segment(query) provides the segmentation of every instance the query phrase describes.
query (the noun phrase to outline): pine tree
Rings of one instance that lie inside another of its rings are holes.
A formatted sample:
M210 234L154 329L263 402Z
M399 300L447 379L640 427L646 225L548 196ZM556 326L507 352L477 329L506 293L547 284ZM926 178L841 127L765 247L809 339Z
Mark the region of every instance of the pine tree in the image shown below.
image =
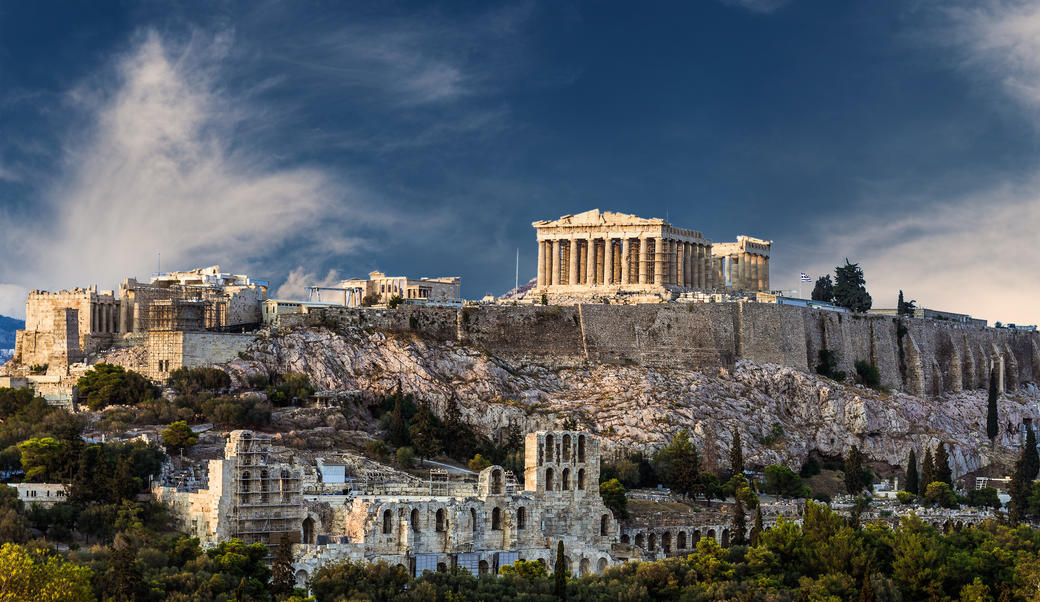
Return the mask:
M735 496L735 501L733 511L733 518L732 522L733 534L730 541L734 545L746 545L746 514L742 503L739 496Z
M811 300L830 303L834 301L834 284L829 274L818 278L815 283L811 296Z
M1023 452L1023 459L1025 472L1024 476L1030 482L1036 479L1040 471L1040 454L1038 454L1036 436L1034 431L1031 426L1027 430L1025 445Z
M998 410L997 402L999 395L997 377L995 369L990 375L988 397L987 420L987 434L992 443L999 433Z
M869 559L864 573L862 586L859 600L862 602L874 602L876 599L870 577L871 575L871 565Z
M927 448L921 470L921 479L919 485L919 494L923 494L929 484L935 481L935 469L931 449Z
M897 315L904 315L904 295L902 289L900 289L898 294L897 309Z
M403 397L399 391L394 395L395 400L389 436L391 444L398 447L406 446L410 443L408 426L404 414L403 401Z
M754 524L751 533L751 545L755 546L759 545L764 529L761 508L761 503L756 508L756 512Z
M554 567L554 593L560 599L566 599L566 569L564 543L561 539L558 543L556 559Z
M420 405L409 431L413 447L423 463L428 458L435 456L443 450L442 442L436 436L437 430L436 421L428 402L423 401Z
M296 583L291 546L286 538L276 548L271 570L271 582L270 591L275 599L283 599L291 595L295 587Z
M943 482L953 486L952 470L950 466L948 454L944 444L941 441L937 446L935 454L933 457L934 471L934 480Z
M856 312L866 312L872 306L872 298L866 290L864 275L858 264L852 264L846 258L846 265L835 268L836 276L834 290L835 304L849 309Z
M744 462L741 439L739 431L736 431L731 445L729 457L730 461L730 470L735 475L739 475L743 474L744 468Z
M908 492L917 495L920 493L919 489L920 477L918 470L915 450L911 449L909 455L905 476L904 490Z
M859 495L862 491L865 485L863 475L862 456L857 446L853 445L846 456L844 466L844 479L847 491L851 495Z

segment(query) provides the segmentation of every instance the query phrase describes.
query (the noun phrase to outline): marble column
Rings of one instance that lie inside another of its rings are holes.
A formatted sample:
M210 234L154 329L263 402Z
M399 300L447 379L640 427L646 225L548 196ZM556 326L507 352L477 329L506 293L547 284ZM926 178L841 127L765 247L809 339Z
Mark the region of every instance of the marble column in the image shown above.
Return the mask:
M550 242L552 250L551 269L549 280L549 285L556 286L560 284L561 262L561 255L562 249L561 240L557 239Z
M764 289L762 277L763 271L762 267L763 261L763 257L757 254L754 256L755 266L755 286L757 291L763 291Z
M749 290L753 288L753 259L751 253L745 252L743 256L744 261L743 262L744 267L743 276L743 289Z
M621 284L630 284L630 273L629 275L630 265L631 243L629 238L627 237L622 238L621 259L621 269L620 280Z
M545 241L539 241L538 246L537 273L536 277L537 279L537 288L543 288L545 285Z
M762 270L763 290L768 291L770 290L769 271L769 256L763 256Z
M615 283L614 264L614 247L613 238L609 235L605 238L604 257L604 275L603 284L610 285Z
M653 269L654 273L653 278L653 284L660 286L664 284L664 239L660 237L656 237L654 240Z
M567 263L567 284L572 287L578 283L578 267L581 262L581 251L578 247L578 238L571 238L569 242L570 246L570 258Z
M638 240L639 250L637 262L638 274L638 284L647 284L649 273L649 263L651 259L648 252L648 238L641 238Z
M597 264L596 255L596 239L591 236L587 239L586 279L585 284L587 286L592 286L596 284L596 268Z
M693 254L694 246L692 243L684 243L684 274L685 286L688 288L694 288L693 274L694 262L694 258Z

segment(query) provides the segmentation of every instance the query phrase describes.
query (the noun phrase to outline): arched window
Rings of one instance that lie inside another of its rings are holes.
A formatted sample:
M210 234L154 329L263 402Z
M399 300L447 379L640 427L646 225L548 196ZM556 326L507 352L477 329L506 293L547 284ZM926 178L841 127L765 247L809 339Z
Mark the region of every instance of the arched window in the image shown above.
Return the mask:
M570 468L566 468L562 470L561 486L561 490L565 491L570 489Z
M446 527L445 526L445 513L444 509L438 509L436 513L436 525L435 530L438 532L444 532Z
M260 490L264 492L268 491L268 486L269 474L267 470L262 470L260 477L261 481L260 482Z
M545 491L553 491L554 472L552 468L547 468L545 472Z
M546 450L545 455L545 462L552 462L554 455L554 442L552 434L546 435L545 442L545 446Z
M308 544L314 544L314 528L315 522L313 518L309 517L302 522L303 539L303 543Z
M491 530L501 530L501 513L499 508L495 507L492 512L492 521Z
M416 509L412 509L410 516L410 520L411 530L415 533L419 533L420 529L420 525L419 524L420 520L419 511Z
M388 534L392 533L392 512L388 509L384 511L383 515L382 534Z
M582 463L586 461L585 445L586 439L584 435L579 435L578 439L578 443L577 462Z
M501 494L503 489L503 481L502 470L496 469L492 471L491 478L491 494Z
M630 542L630 538L628 534L623 534L620 539L622 544L629 544Z
M655 551L656 543L656 534L651 533L648 537L648 545L647 549L652 552Z
M665 532L662 536L662 548L665 554L671 553L671 532Z
M251 476L249 471L242 472L241 492L250 492L250 480Z
M644 547L644 543L645 541L643 533L638 533L635 538L635 545L638 547L642 548Z
M686 534L683 530L677 533L677 549L682 550L686 548Z
M562 461L566 462L571 459L571 438L569 434L563 436L561 449Z
M526 510L524 507L520 507L517 511L517 519L516 524L518 530L523 530L526 526Z
M475 508L470 508L471 524L471 529L476 532L477 529L477 514Z
M605 514L601 516L600 529L600 535L605 536L609 534L609 530L610 520L609 515Z
M577 487L580 491L585 489L585 469L578 469L578 480Z

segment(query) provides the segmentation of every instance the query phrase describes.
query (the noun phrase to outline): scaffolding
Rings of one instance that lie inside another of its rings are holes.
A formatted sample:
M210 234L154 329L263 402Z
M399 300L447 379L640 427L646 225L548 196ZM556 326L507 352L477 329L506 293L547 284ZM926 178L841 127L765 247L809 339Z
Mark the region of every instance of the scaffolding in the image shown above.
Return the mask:
M230 510L230 528L232 535L248 543L276 544L285 541L299 543L303 517L302 476L299 471L283 464L271 464L270 459L270 438L248 432L235 431L228 443L226 450L227 459L232 463L232 504Z

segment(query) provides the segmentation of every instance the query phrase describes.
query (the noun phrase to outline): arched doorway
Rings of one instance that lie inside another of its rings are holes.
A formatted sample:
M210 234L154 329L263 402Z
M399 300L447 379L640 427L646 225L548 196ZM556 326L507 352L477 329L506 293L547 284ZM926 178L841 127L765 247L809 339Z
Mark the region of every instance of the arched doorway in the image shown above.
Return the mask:
M597 573L602 574L606 569L608 565L608 562L606 558L600 558L597 564Z
M306 544L315 544L315 535L314 530L315 522L313 518L307 517L302 524L302 541Z
M661 538L663 552L668 555L671 551L671 532L666 532L662 534L662 540Z
M687 543L686 544L687 537L685 531L679 531L677 535L677 539L676 546L678 550L682 550L686 549Z
M586 558L582 558L579 564L579 576L585 576L591 573L591 562Z
M730 534L729 529L723 529L722 533L721 542L721 547L729 547Z

